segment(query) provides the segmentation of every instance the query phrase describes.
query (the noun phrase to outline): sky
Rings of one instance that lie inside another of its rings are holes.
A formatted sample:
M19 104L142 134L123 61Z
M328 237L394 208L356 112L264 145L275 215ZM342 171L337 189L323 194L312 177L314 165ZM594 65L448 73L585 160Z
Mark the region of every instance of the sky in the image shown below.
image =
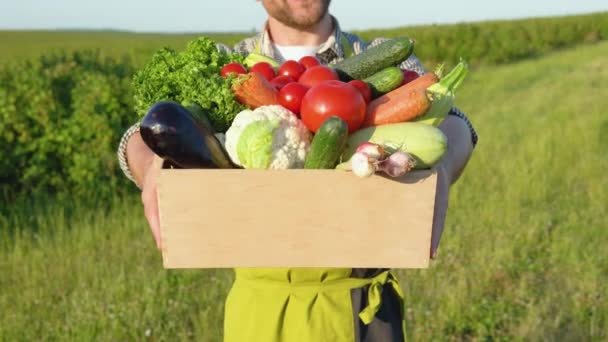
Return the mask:
M144 32L205 32L246 31L259 30L266 17L262 4L254 0L223 0L219 1L199 0L108 0L98 1L76 0L0 0L0 29L111 29ZM608 11L608 0L512 0L506 1L460 0L433 0L429 1L397 0L333 0L329 11L338 18L343 29L348 30L397 27L402 26L480 21L486 20L549 16Z

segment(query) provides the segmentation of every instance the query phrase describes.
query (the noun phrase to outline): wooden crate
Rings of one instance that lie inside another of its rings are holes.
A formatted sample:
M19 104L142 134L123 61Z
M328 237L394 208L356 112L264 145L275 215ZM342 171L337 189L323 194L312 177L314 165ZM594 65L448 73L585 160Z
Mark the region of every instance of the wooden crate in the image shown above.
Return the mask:
M158 192L163 248L163 261L165 268L291 267L355 267L426 268L429 263L431 232L436 186L436 173L430 170L411 172L401 179L391 179L377 175L364 179L358 178L351 173L332 170L293 170L279 171L245 170L185 170L163 169L159 179Z

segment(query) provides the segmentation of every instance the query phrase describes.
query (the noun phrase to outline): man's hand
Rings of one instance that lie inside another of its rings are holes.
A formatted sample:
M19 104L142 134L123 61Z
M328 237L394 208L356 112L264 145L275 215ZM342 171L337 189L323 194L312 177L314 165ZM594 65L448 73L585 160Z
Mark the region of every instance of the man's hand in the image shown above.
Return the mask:
M162 249L162 241L160 233L160 223L158 210L157 189L157 183L161 168L162 168L162 159L155 157L150 164L145 172L143 177L141 198L144 206L144 212L158 249Z
M129 140L127 144L127 158L130 169L137 185L142 191L141 197L144 207L145 215L158 248L162 248L160 232L160 227L157 198L157 181L162 165L162 159L155 154L144 142L140 134L134 134Z

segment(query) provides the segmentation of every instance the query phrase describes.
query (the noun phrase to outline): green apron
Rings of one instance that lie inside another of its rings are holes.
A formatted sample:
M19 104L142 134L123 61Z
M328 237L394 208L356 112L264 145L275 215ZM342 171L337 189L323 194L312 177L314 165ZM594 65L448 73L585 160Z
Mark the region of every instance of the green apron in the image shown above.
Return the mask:
M369 285L368 296L368 306L357 315L364 324L370 324L382 303L381 295L384 284L390 284L400 298L401 310L403 310L403 294L397 279L387 270L372 278L350 278L352 268L237 268L235 281L226 300L224 326L224 342L258 341L263 342L285 341L296 342L322 341L349 342L355 341L355 331L350 290ZM405 337L405 327L402 323L403 334Z

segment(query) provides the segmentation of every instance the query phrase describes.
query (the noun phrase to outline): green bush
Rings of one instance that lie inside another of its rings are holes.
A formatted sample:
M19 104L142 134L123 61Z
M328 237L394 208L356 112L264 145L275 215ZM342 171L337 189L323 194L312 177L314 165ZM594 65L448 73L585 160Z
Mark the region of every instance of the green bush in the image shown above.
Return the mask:
M493 65L507 63L538 56L553 50L585 43L593 43L603 39L608 39L608 12L585 15L518 20L514 21L499 21L455 24L451 25L436 25L413 27L404 27L386 30L376 30L357 32L365 39L371 39L377 37L385 37L389 38L401 36L413 37L416 41L415 53L429 68L432 63L448 62L453 64L462 57L474 65L483 64Z
M1 192L6 195L21 192L43 192L83 195L93 192L101 196L112 194L118 186L126 184L124 177L117 177L119 171L115 152L120 136L132 122L133 115L132 110L131 78L134 70L128 60L119 61L102 56L99 52L86 51L67 54L42 55L39 59L6 64L0 71L0 180Z

